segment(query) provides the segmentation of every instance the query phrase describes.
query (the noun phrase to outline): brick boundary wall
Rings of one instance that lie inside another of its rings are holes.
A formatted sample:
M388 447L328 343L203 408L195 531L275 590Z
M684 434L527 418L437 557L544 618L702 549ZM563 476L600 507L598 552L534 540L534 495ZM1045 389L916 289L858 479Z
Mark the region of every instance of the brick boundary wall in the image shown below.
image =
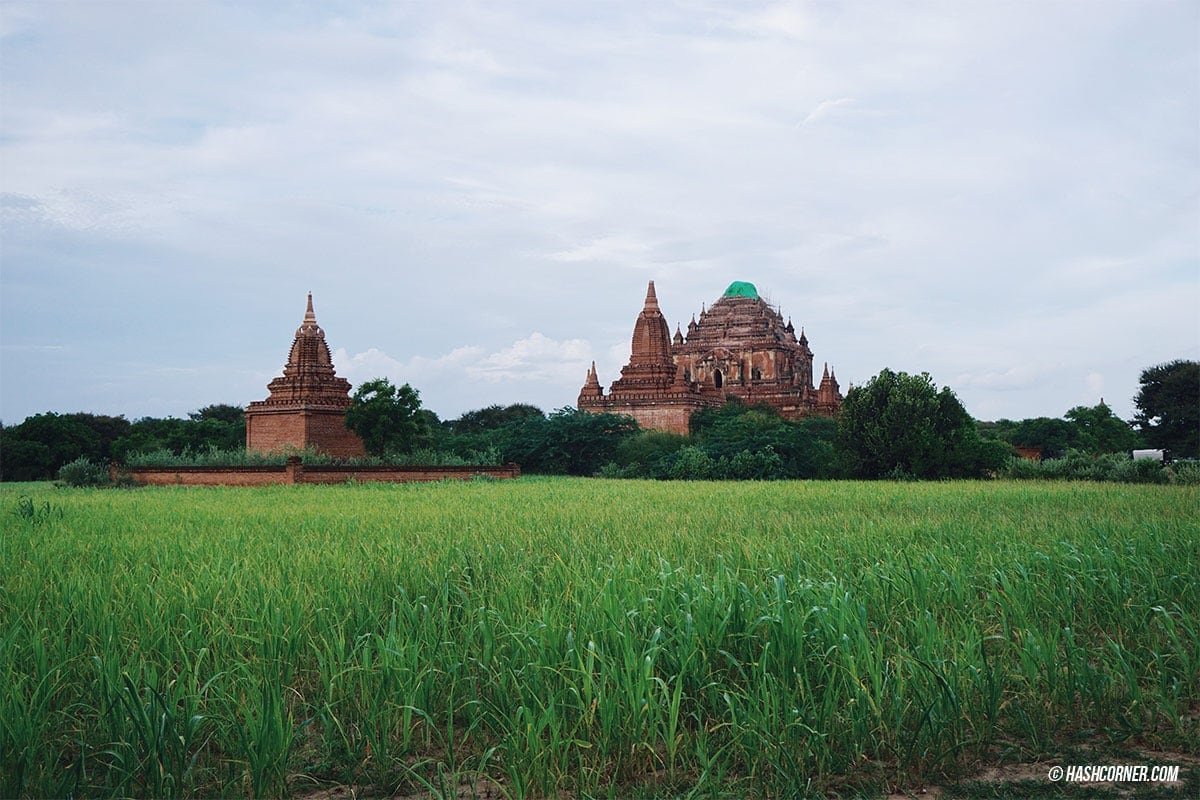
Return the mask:
M472 478L514 479L520 476L520 467L513 463L503 466L381 466L305 465L296 457L285 465L271 466L218 467L196 466L164 467L129 467L116 464L110 465L110 479L115 480L127 477L138 483L150 485L217 486L246 486L344 483L348 481L391 483L427 482L447 480L468 480Z

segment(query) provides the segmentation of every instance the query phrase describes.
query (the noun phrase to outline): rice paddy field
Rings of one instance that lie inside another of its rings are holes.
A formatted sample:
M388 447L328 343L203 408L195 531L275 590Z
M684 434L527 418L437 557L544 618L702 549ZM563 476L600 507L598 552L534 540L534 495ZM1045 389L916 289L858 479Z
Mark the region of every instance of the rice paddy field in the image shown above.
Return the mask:
M1200 491L1188 487L1066 483L681 483L523 478L514 482L78 491L24 483L0 487L0 797L502 797L506 798L879 796L957 785L989 764L1124 763L1117 749L1089 758L1087 746L1179 755L1200 751ZM1185 779L1156 797L1196 791L1195 769L1184 765ZM1039 796L1094 796L1042 781Z

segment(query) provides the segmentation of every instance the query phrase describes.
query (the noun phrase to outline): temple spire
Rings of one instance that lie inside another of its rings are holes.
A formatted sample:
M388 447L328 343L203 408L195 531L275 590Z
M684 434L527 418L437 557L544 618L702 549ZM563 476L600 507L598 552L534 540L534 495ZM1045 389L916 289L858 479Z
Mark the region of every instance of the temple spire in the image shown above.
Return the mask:
M603 391L599 383L595 361L593 359L585 381L585 385L581 391L580 397L598 397L602 395Z
M313 307L312 293L308 292L306 310L301 326L296 331L297 337L318 337L323 339L324 333L322 329L317 324Z
M649 310L659 311L659 308L653 280L652 279L649 283L644 305L644 311L651 311Z

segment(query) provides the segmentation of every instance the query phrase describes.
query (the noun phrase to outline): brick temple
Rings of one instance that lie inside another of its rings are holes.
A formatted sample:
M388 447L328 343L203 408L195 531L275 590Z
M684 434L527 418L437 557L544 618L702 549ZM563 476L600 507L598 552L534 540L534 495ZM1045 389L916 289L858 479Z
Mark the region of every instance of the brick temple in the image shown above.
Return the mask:
M835 416L841 408L842 397L835 375L826 364L819 385L813 386L813 354L803 329L798 338L790 319L785 323L779 311L761 298L753 284L735 281L710 308L702 309L698 320L694 315L685 335L678 325L673 338L659 306L653 281L649 283L643 308L634 325L630 360L605 395L593 362L578 398L578 407L585 411L618 413L634 417L643 427L685 433L692 413L701 408L719 406L736 397L748 405L766 404L778 410L784 418L795 419L810 416Z
M341 459L366 455L362 440L345 426L345 413L350 404L350 382L336 375L324 332L316 321L310 292L302 324L297 330L282 375L268 383L269 397L262 401L251 402L246 412L246 446L249 451L271 452L312 448Z

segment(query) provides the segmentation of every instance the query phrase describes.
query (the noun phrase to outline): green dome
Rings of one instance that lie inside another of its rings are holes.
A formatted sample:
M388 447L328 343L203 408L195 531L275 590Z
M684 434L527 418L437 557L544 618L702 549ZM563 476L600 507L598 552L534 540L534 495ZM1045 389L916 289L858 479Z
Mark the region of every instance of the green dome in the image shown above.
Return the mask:
M745 297L753 299L758 299L758 294L756 288L752 283L741 281L736 281L731 283L724 293L723 297Z

